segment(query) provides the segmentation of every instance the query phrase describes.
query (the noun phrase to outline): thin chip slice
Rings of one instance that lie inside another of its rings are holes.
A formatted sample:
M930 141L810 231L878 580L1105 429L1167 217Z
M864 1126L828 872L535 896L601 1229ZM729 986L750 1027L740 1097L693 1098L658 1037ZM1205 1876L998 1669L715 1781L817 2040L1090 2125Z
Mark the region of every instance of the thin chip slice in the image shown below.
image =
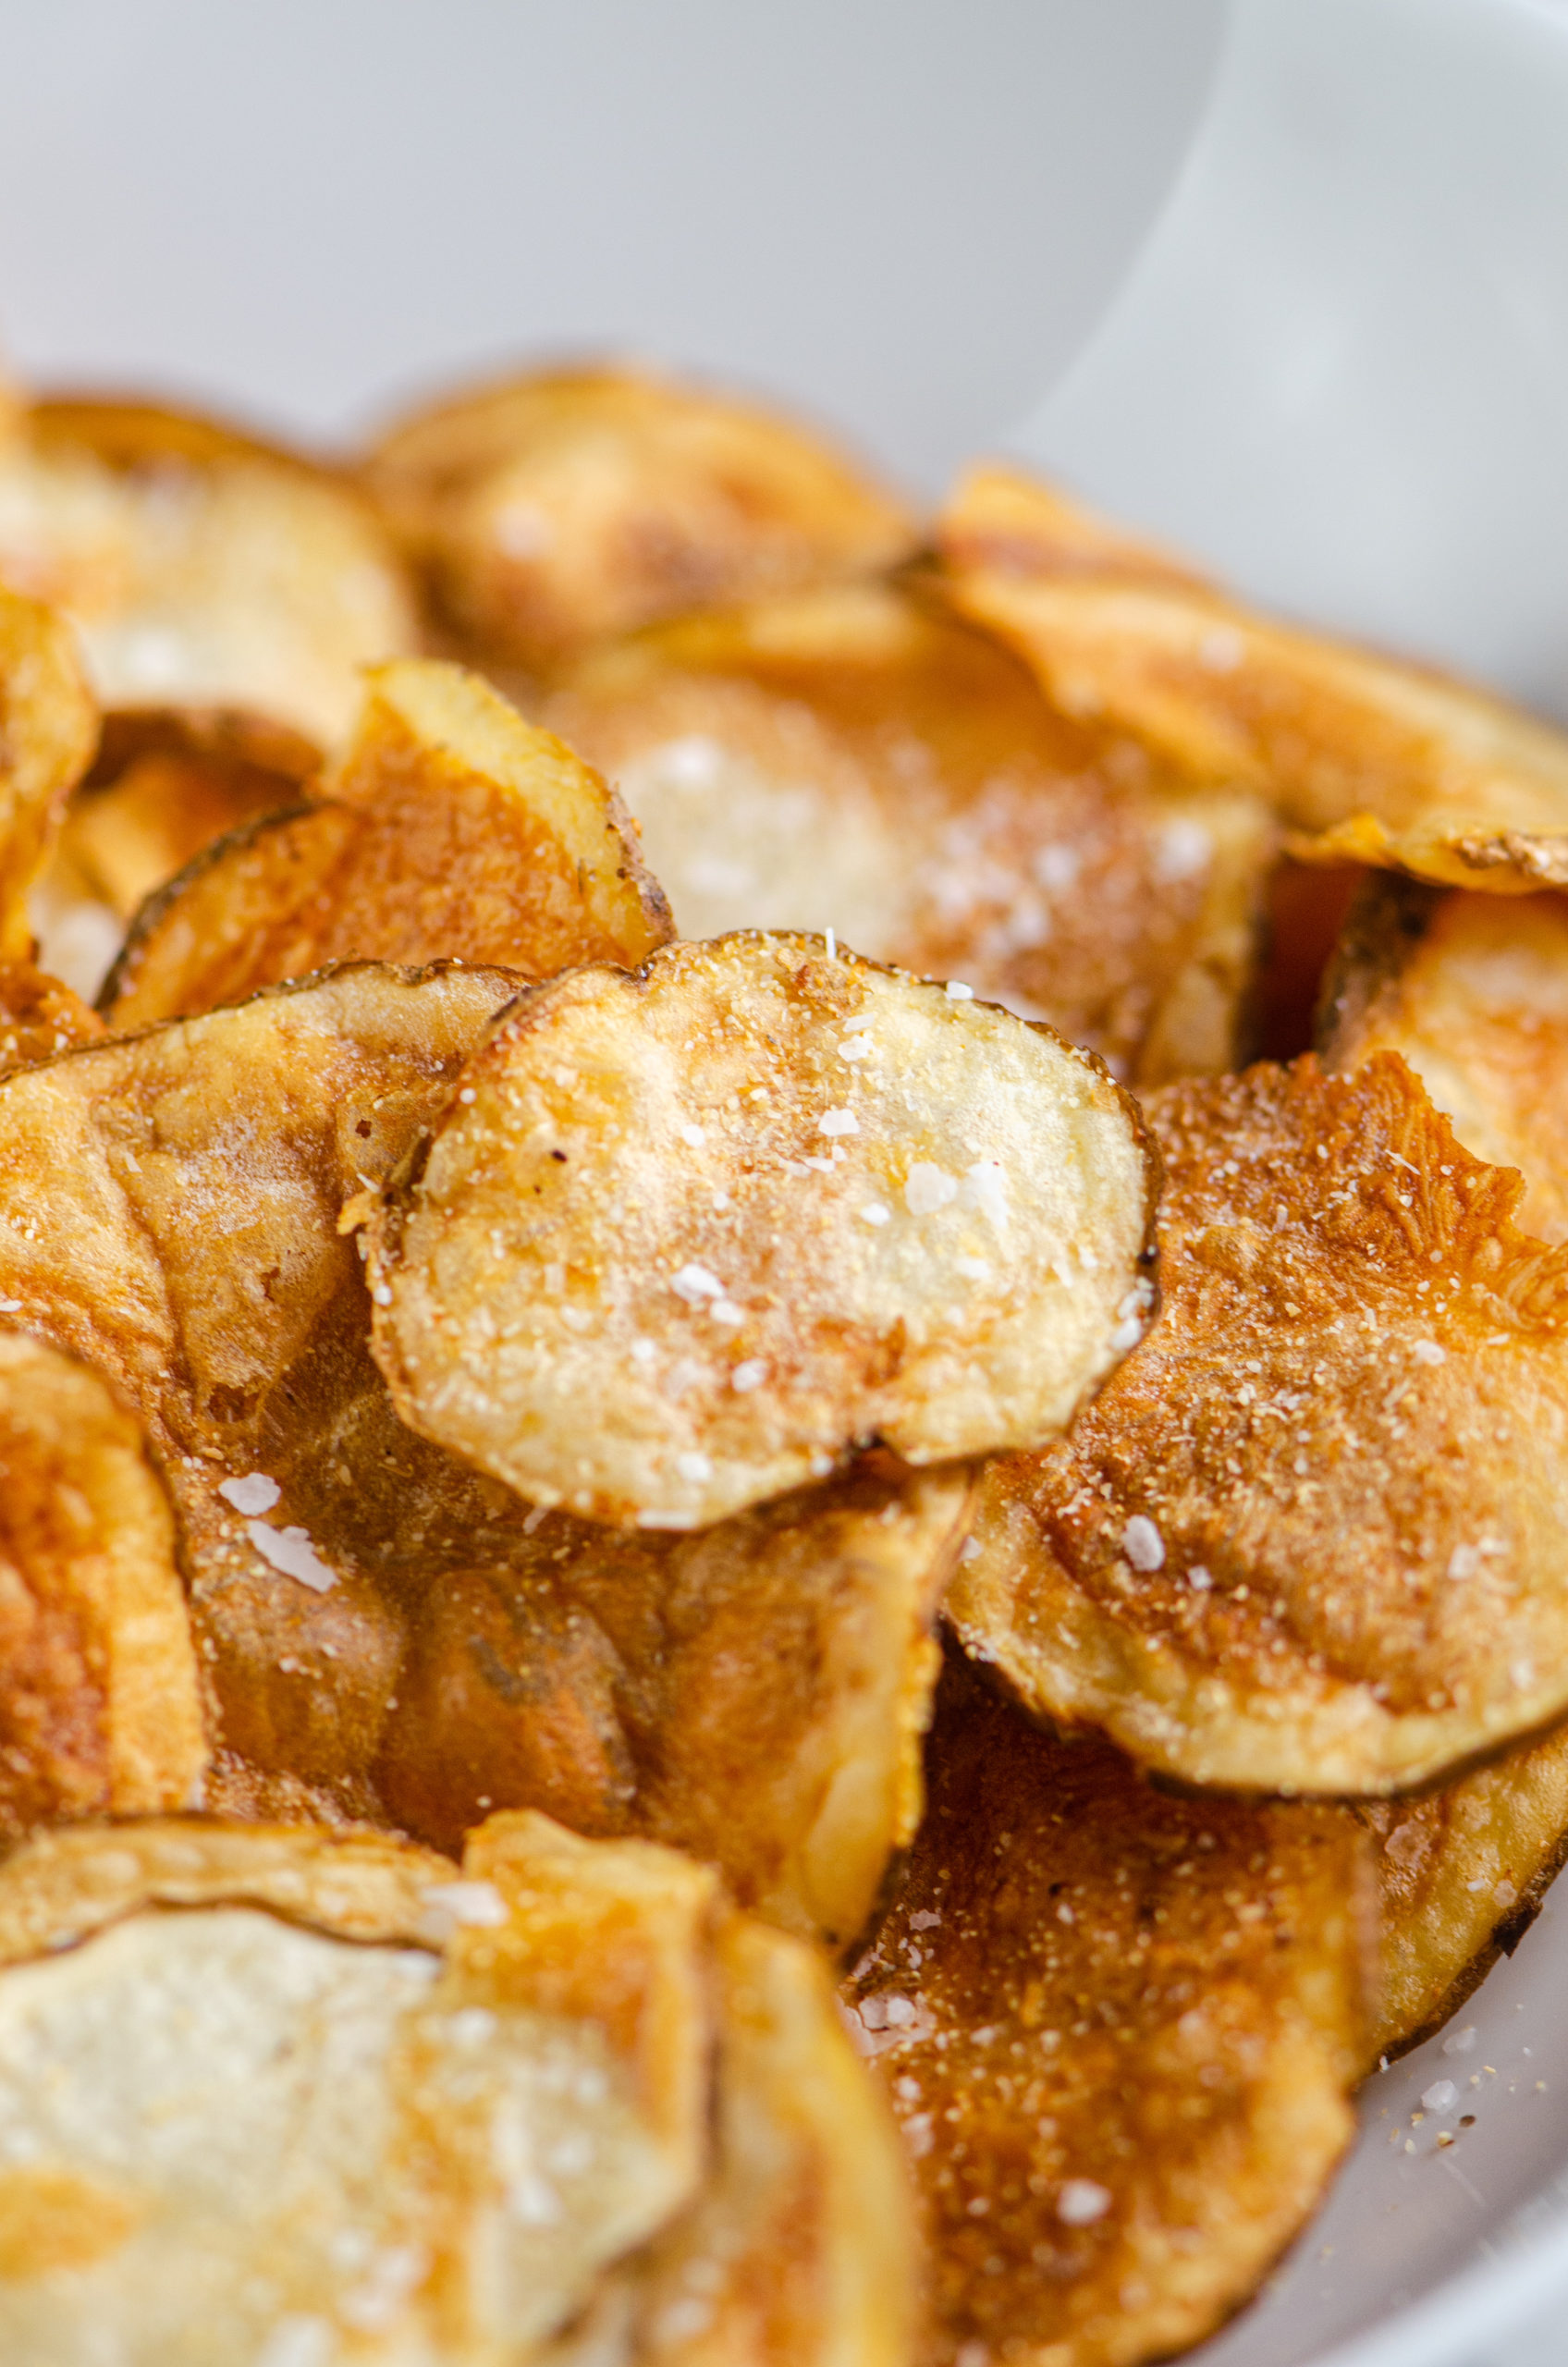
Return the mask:
M1519 1169L1526 1183L1517 1220L1529 1233L1552 1244L1568 1240L1568 898L1551 892L1509 901L1373 874L1353 907L1324 987L1318 1046L1327 1067L1352 1071L1378 1049L1396 1050L1417 1074L1468 1150L1495 1165Z
M999 549L965 517L968 488L962 485L938 532L948 593L962 612L997 633L1035 668L1050 696L1071 716L1105 719L1135 735L1193 781L1248 787L1270 801L1300 835L1292 846L1305 859L1398 868L1426 878L1513 894L1568 880L1568 736L1472 686L1264 618L1195 580L1183 581L1167 562L1082 512L1072 511L1072 530L1053 548L1060 497L1042 487L1037 537L1017 527Z
M463 1086L406 1183L370 1214L375 1351L403 1419L534 1501L624 1525L693 1528L825 1475L853 1450L880 1441L913 1464L962 1456L1059 1429L1137 1335L1155 1172L1134 1108L1092 1058L1001 1012L799 936L749 934L656 952L638 974L587 967L522 995L467 1069Z
M60 825L69 793L86 771L97 745L98 717L76 656L69 630L60 618L39 603L6 589L0 579L0 961L25 961L33 950L25 897Z
M915 2353L919 2274L910 2185L888 2109L849 2042L819 1958L746 1918L729 1916L721 1926L717 1943L718 2041L715 2167L701 2200L629 2275L633 2337L626 2354L642 2367L908 2367Z
M992 1466L982 1490L975 1557L962 1567L948 1608L962 1637L1047 1715L1102 1727L1140 1760L1182 1781L1348 1797L1415 1788L1500 1750L1568 1711L1568 1256L1515 1230L1520 1179L1467 1156L1399 1058L1380 1052L1351 1077L1324 1076L1314 1059L1155 1096L1147 1110L1169 1174L1159 1227L1162 1313L1147 1338L1061 1446Z
M1158 1794L1106 1743L1064 1741L1035 1732L955 1662L945 1675L927 1755L930 1809L888 1913L844 1993L900 2124L921 2191L935 2328L925 2355L936 2367L986 2358L1023 2367L1130 2367L1199 2339L1244 2300L1317 2203L1354 2128L1346 2091L1361 2067L1373 1899L1366 1839L1351 1817L1324 1809L1175 1799Z
M23 1848L0 1871L0 2346L14 2367L90 2367L108 2341L127 2367L206 2367L211 2360L352 2357L369 2362L439 2357L459 2367L527 2358L582 2306L606 2267L655 2233L692 2193L704 2155L708 2030L705 1981L712 1879L667 1852L576 1842L541 1820L501 1820L476 1835L463 1870L428 1853L368 1838L174 1823L78 1830Z
M627 1537L558 1514L533 1525L449 1521L443 1544L447 1559L468 1547L474 1567L444 1566L426 1550L427 1581L417 1597L403 1580L411 1630L374 1777L393 1819L422 1836L449 1846L491 1806L533 1805L590 1834L638 1833L684 1848L720 1868L732 1895L778 1926L841 1947L863 1931L894 1852L908 1844L920 1819L920 1748L937 1668L930 1624L957 1552L969 1490L964 1476L932 1475L904 1485L865 1475L738 1517L691 1538Z
M1019 661L986 635L892 587L861 585L817 592L671 627L586 665L545 709L549 720L616 781L637 817L684 935L705 938L742 926L835 930L860 951L927 975L950 976L1102 1053L1117 1073L1145 1084L1238 1064L1274 824L1254 797L1170 785L1132 742L1086 730L1052 711Z
M590 645L670 616L722 601L877 570L908 553L915 537L908 510L815 435L764 410L641 373L606 368L540 374L464 391L394 424L369 454L363 478L445 615L486 653L545 670Z
M1378 1847L1380 1902L1380 1977L1367 2066L1415 2046L1453 2017L1501 1953L1511 1953L1533 1919L1568 1853L1568 1734L1559 1732L1421 1799L1370 1804L1354 1811L1371 1830ZM1475 2045L1474 2031L1452 2042L1455 2055L1466 2056ZM1477 2062L1455 2062L1455 2084L1463 2087Z
M62 399L35 404L19 432L0 444L0 579L67 610L81 634L90 681L106 710L231 707L276 720L325 746L348 726L358 700L358 668L417 647L413 611L398 564L374 515L349 482L216 422L136 403Z
M51 1058L64 1050L99 1040L105 1032L104 1021L64 983L26 961L0 962L0 1076Z
M1162 546L1130 533L1061 493L1060 489L1007 462L984 460L966 467L954 486L937 521L937 546L943 563L961 578L977 571L1028 579L1116 581L1207 592L1214 587L1187 562Z
M97 1376L37 1340L0 1331L0 1835L9 1838L42 1824L104 1813L128 1814L189 1807L199 1799L207 1760L192 1647L168 1501L148 1461L141 1430Z
M357 958L415 963L446 957L504 964L527 976L547 976L580 961L639 962L672 933L661 891L639 860L634 829L604 783L553 735L529 725L479 677L449 664L410 659L373 670L356 731L323 781L324 802L263 820L213 846L144 906L104 988L103 1005L116 1029L212 1008L336 961Z

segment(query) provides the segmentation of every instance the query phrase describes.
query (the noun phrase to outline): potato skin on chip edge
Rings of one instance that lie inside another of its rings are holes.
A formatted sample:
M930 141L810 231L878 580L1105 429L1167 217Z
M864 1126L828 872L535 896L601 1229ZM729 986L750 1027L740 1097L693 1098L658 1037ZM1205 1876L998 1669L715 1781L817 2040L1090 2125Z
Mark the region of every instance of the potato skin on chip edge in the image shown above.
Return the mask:
M665 948L634 974L588 967L523 993L497 1021L434 1135L369 1216L374 1352L403 1419L534 1501L619 1525L693 1528L804 1483L878 1440L912 1464L957 1458L1058 1429L1139 1335L1153 1293L1146 1272L1158 1169L1136 1110L1094 1056L1065 1046L1053 1031L802 936L741 932L707 945ZM580 1430L584 1403L599 1413L591 1439Z
M1468 1157L1402 1061L1385 1052L1348 1078L1324 1076L1314 1058L1151 1096L1147 1113L1168 1163L1160 1221L1163 1310L1148 1337L1060 1445L990 1465L975 1527L979 1554L962 1566L946 1608L958 1635L1035 1709L1065 1723L1101 1726L1142 1762L1181 1782L1342 1798L1420 1788L1481 1761L1562 1718L1568 1705L1568 1466L1555 1441L1568 1428L1568 1256L1514 1230L1520 1179Z
M1317 2202L1354 2129L1347 2092L1365 2054L1365 2000L1373 1968L1373 1890L1366 1838L1341 1811L1162 1796L1101 1739L1066 1740L1034 1730L955 1655L945 1671L927 1750L928 1814L877 1934L843 1990L860 2041L895 2106L920 2191L935 2324L925 2356L936 2367L968 2359L967 2344L1021 2367L1130 2367L1202 2338L1244 2300Z

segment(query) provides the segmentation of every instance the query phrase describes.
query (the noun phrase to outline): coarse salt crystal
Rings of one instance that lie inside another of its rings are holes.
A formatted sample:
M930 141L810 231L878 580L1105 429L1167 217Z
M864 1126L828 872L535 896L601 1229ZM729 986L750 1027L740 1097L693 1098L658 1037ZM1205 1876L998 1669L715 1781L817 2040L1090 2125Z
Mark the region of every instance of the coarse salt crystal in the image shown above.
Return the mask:
M860 1131L859 1122L854 1113L845 1107L825 1110L818 1122L818 1132L828 1137L856 1135Z
M1464 1580L1472 1578L1476 1575L1480 1565L1480 1553L1476 1545L1462 1544L1453 1549L1447 1566L1447 1576L1452 1580Z
M1457 2085L1451 2079L1443 2079L1435 2082L1422 2092L1421 2101L1423 2107L1432 2112L1440 2113L1449 2110L1458 2099Z
M234 1509L245 1515L260 1515L271 1510L279 1500L281 1493L279 1484L259 1471L220 1482L218 1492Z
M1476 2044L1478 2033L1476 2025L1468 2025L1444 2038L1441 2052L1450 2056L1473 2052Z
M999 1235L1006 1233L1009 1221L1006 1171L998 1160L984 1159L974 1162L966 1171L964 1186L967 1196Z
M317 1556L307 1531L301 1527L292 1526L280 1530L263 1520L251 1518L246 1525L246 1534L254 1550L275 1569L320 1594L330 1590L337 1585L337 1574Z
M874 1226L883 1226L890 1220L891 1212L884 1203L873 1201L863 1205L857 1212L862 1221Z
M1144 1515L1134 1515L1128 1520L1122 1533L1122 1550L1133 1568L1141 1573L1152 1573L1163 1565L1166 1556L1164 1542L1154 1522Z
M1062 2224L1072 2226L1092 2225L1104 2217L1110 2209L1113 2198L1109 2190L1096 2181L1085 2178L1071 2178L1064 2182L1058 2198L1057 2215Z
M393 1295L390 1286L385 1282L379 1282L374 1288L372 1294L376 1306L386 1306L391 1304Z
M904 1199L912 1214L925 1216L940 1210L957 1198L960 1187L957 1180L933 1162L917 1160L910 1168L904 1185Z
M704 1129L695 1122L683 1122L676 1129L680 1137L687 1146L694 1148L703 1147L706 1140Z
M1423 1364L1433 1367L1439 1366L1446 1362L1446 1351L1437 1343L1428 1339L1420 1339L1413 1343L1411 1352L1415 1360Z
M465 1086L459 1090L458 1098L460 1104L471 1105L476 1100L476 1090L472 1086Z
M1212 1588L1214 1583L1211 1574L1204 1564L1192 1565L1187 1575L1187 1583L1195 1591L1207 1591Z
M731 1388L741 1393L752 1392L762 1386L766 1378L767 1367L763 1359L746 1359L737 1365L731 1372Z
M971 1536L965 1539L959 1556L961 1563L967 1564L980 1558L984 1549L978 1538Z
M677 1471L680 1478L690 1484L695 1485L706 1482L713 1478L713 1466L710 1458L698 1450L680 1452L675 1458Z
M629 1352L634 1363L644 1369L651 1367L656 1360L657 1351L655 1343L646 1337L637 1337L631 1341Z
M0 1313L7 1314L21 1311L22 1302L10 1299L0 1300Z
M967 1000L974 999L974 988L966 983L956 979L950 979L946 982L945 992L948 999L954 1000Z
M426 1886L423 1895L423 1911L417 1929L421 1938L439 1943L449 1938L459 1928L497 1928L508 1922L508 1909L498 1891L491 1882L460 1880Z
M726 1286L708 1269L694 1262L688 1262L671 1277L671 1289L689 1305L695 1306L706 1301L724 1301L729 1297Z
M990 1279L992 1269L986 1260L974 1256L961 1255L954 1259L955 1269L967 1278L974 1281L985 1282Z

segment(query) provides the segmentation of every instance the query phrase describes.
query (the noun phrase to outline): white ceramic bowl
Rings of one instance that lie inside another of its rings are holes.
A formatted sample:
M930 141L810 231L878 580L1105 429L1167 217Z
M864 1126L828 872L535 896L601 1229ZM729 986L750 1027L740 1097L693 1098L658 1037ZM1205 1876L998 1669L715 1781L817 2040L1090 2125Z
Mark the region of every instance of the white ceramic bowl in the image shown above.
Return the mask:
M1125 516L1184 541L1263 598L1459 664L1568 712L1568 20L1525 0L794 0L787 10L715 1L273 0L261 11L190 0L0 0L0 348L28 374L170 386L307 433L344 433L416 387L527 351L636 347L748 381L834 418L913 483L934 487L964 453L1011 439ZM1202 2355L1206 2367L1524 2367L1568 2356L1568 1890L1460 2017L1475 2046L1454 2054L1441 2037L1369 2086L1360 2146L1329 2205L1261 2301ZM1446 2078L1463 2095L1415 2123L1420 2094Z

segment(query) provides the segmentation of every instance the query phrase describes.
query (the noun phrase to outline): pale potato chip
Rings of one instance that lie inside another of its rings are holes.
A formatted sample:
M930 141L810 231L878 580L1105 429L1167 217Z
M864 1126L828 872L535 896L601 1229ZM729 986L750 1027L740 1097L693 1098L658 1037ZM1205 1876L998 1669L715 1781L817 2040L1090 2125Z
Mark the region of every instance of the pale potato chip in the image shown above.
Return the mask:
M357 958L416 963L445 957L503 964L527 976L547 976L584 960L636 963L672 933L662 893L639 859L635 829L602 780L549 733L529 725L480 677L435 660L405 660L372 671L356 730L322 781L322 802L266 818L214 845L144 905L104 987L101 1003L117 1030L216 1006L336 961Z
M860 951L927 975L950 976L1100 1052L1117 1073L1145 1083L1232 1067L1240 1057L1274 824L1247 794L1184 790L1163 781L1133 742L1084 730L1053 711L1011 653L950 615L890 586L858 585L816 592L670 627L589 663L545 709L547 718L615 780L637 817L684 935L705 938L742 926L834 930Z
M126 2367L206 2367L214 2359L385 2361L524 2361L580 2310L604 2271L661 2227L693 2192L705 2157L711 1879L668 1852L579 1842L539 1819L498 1820L474 1837L465 1866L370 1837L173 1822L76 1830L22 1848L0 1871L0 2346L15 2367L90 2367L108 2338Z
M910 513L820 439L771 412L643 373L606 368L540 374L467 390L412 414L386 432L364 463L363 479L445 616L483 652L545 670L597 642L717 602L875 570L908 554L915 538Z
M930 1809L886 1918L844 1992L862 2042L894 2105L919 2186L935 2327L923 2356L936 2367L984 2358L1027 2367L1130 2367L1199 2339L1247 2297L1317 2203L1354 2128L1346 2092L1363 2063L1373 1901L1366 1841L1349 1815L1327 1809L1172 1798L1157 1792L1103 1741L1064 1741L1034 1730L956 1662L945 1674L927 1754Z
M1270 802L1298 833L1292 849L1305 860L1395 867L1427 878L1511 894L1568 881L1568 736L1470 685L1261 617L1118 533L1069 506L1070 531L1060 533L1060 497L1042 487L1037 535L1018 525L993 543L984 501L978 532L967 521L965 485L938 526L947 592L962 612L997 633L1035 668L1048 693L1070 716L1107 721L1135 735L1193 781L1246 787ZM1014 503L1029 513L1023 480Z
M1380 1980L1367 2056L1368 2065L1413 2047L1452 2017L1501 1953L1513 1953L1568 1853L1568 1733L1558 1732L1418 1800L1371 1803L1354 1811L1369 1828L1378 1846L1380 1902ZM1453 2077L1462 2088L1479 2060L1455 2062ZM1453 2050L1462 2058L1474 2047L1474 2031Z
M948 1602L960 1636L1044 1714L1103 1728L1140 1760L1182 1781L1348 1797L1421 1786L1500 1749L1568 1712L1568 1248L1549 1248L1515 1230L1519 1179L1470 1158L1401 1060L1380 1052L1350 1078L1323 1075L1314 1059L1154 1096L1147 1111L1169 1177L1158 1228L1163 1308L1149 1335L1061 1445L990 1466L974 1539Z
M92 761L98 739L98 714L83 681L68 628L58 616L37 602L5 589L0 581L0 962L27 961L33 948L25 896L59 828L67 797Z
M414 650L416 628L404 577L377 521L350 482L216 422L136 403L62 399L34 404L18 434L0 444L0 579L67 611L80 633L90 682L105 710L232 707L288 725L325 746L348 726L358 700L360 666Z
M973 571L1033 578L1114 581L1207 591L1214 587L1186 561L1158 546L1126 532L1063 494L1060 489L1006 461L984 460L969 465L957 480L937 521L937 548L944 565L962 577Z
M1090 1057L990 1006L864 962L815 938L745 934L656 952L638 973L587 967L522 994L468 1067L462 1090L392 1197L368 1208L374 1350L402 1419L534 1501L628 1526L692 1528L790 1490L878 1441L916 1465L1038 1440L1062 1426L1139 1333L1155 1170L1133 1106Z
M864 1929L894 1852L910 1842L921 1812L920 1749L937 1664L930 1625L959 1546L969 1492L966 1477L938 1474L901 1485L866 1474L737 1517L690 1538L629 1537L560 1515L530 1524L452 1512L417 1595L401 1571L388 1578L409 1608L410 1635L373 1778L394 1820L422 1836L449 1846L491 1806L535 1805L585 1833L643 1833L717 1864L739 1902L787 1929L841 1947Z
M41 1824L103 1813L128 1814L190 1806L199 1798L207 1760L195 1663L168 1501L147 1458L141 1432L98 1377L41 1341L0 1331L0 1835L10 1837Z
M1553 1244L1568 1238L1568 898L1551 892L1510 901L1372 874L1352 911L1324 987L1318 1045L1327 1067L1351 1071L1378 1049L1396 1051L1416 1073L1467 1149L1490 1164L1519 1169L1526 1181L1517 1221L1533 1235Z

